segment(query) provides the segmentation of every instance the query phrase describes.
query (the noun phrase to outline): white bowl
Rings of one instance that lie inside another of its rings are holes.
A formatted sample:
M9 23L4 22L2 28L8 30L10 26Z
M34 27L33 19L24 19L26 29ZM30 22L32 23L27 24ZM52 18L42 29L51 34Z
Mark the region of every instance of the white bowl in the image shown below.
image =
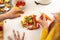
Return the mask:
M38 3L43 4L47 4L51 3L51 0L34 0Z

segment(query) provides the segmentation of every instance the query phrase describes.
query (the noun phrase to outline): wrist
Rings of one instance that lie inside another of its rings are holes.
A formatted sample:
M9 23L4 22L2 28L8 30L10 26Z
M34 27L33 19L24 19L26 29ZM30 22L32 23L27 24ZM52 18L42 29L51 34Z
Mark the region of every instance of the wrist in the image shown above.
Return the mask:
M4 14L6 20L7 19L9 18L9 12L8 12Z
M42 27L47 30L48 30L48 27Z
M1 14L0 17L0 21L2 21L6 19L7 19L7 18L6 14Z
M4 15L4 19L7 19L7 14L2 14Z

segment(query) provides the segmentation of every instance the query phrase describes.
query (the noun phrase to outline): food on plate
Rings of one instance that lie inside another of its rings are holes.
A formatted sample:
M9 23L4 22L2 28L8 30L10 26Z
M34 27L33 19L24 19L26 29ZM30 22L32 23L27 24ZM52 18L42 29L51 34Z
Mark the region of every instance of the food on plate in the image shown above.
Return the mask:
M36 19L36 15L32 15L28 16L25 16L23 20L21 22L23 27L25 27L29 29L30 30L34 30L40 28L40 24L38 23Z
M17 7L24 6L25 6L25 2L21 1L17 1L16 5Z
M48 16L46 14L42 13L40 17L42 19L43 19L43 15L47 16L46 17L46 20L51 20L49 21L53 20Z
M0 5L1 3L0 7L0 14L7 12L11 9L12 4L9 3L11 3L10 0L0 0ZM4 3L2 5L1 1L2 2Z
M6 7L9 8L11 7L10 3L6 3Z
M3 7L2 9L1 7L0 12L5 12L6 11Z
M0 4L3 4L4 2L4 0L0 0Z
M11 1L9 0L5 0L6 3L9 3Z

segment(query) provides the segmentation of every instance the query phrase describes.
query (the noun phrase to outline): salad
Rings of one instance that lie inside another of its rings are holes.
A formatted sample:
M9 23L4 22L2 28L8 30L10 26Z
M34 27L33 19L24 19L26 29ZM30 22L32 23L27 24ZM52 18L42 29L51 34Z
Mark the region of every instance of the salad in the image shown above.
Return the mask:
M36 15L29 15L31 16L26 16L25 15L24 20L21 21L23 27L25 27L29 29L30 30L32 30L40 28L40 25L36 19Z
M30 30L34 30L40 28L40 24L39 20L36 19L37 16L35 15L31 15L29 16L25 16L23 20L21 22L23 29L25 27ZM49 20L51 21L51 18L49 17L45 14L46 18L46 21ZM42 20L43 18L44 13L42 13L40 17Z

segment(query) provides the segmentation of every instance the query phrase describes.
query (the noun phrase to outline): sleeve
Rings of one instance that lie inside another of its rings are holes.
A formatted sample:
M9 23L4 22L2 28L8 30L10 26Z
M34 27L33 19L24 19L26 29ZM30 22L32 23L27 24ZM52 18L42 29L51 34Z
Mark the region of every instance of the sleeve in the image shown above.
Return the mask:
M45 40L48 34L48 30L45 28L43 28L42 31L41 40Z
M50 32L47 32L49 31L45 28L42 29L42 31L41 40L52 40L56 33L56 31L58 28L60 24L60 23L55 23L54 27L52 28ZM56 28L57 28L57 29L56 30Z
M56 34L56 30L60 29L59 28L59 23L55 23L55 26L52 28L47 37L46 40L53 40L53 38L54 38Z

